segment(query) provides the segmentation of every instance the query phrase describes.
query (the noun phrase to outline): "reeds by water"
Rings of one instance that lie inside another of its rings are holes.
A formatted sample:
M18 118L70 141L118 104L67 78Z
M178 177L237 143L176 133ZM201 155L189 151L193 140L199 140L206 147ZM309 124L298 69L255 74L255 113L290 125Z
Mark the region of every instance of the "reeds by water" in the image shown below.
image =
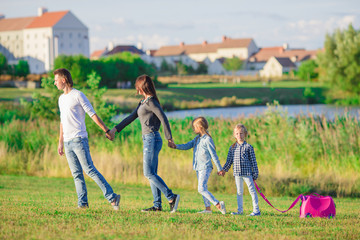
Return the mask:
M225 162L229 147L235 140L232 136L233 127L240 122L248 128L249 134L247 141L254 146L260 173L258 182L265 193L275 195L296 195L302 193L316 192L320 194L329 194L335 196L345 196L360 197L360 127L359 120L348 116L338 117L331 121L324 118L305 116L290 117L279 107L269 106L267 113L259 117L243 117L236 119L208 119L210 125L209 130L214 140L222 166ZM21 109L11 112L9 107L1 106L0 147L0 174L20 174L62 177L71 177L65 157L58 157L57 152L59 121L28 119ZM135 183L148 184L142 172L142 143L140 122L137 120L117 135L114 142L108 141L100 130L89 134L90 149L95 165L108 180L126 183ZM192 168L192 151L179 151L168 148L165 141L159 157L159 174L169 186L174 187L197 189L196 175ZM191 125L192 118L170 120L172 132L175 143L185 143L195 137ZM231 170L224 178L216 176L216 168L210 179L209 186L212 190L235 193L235 186Z

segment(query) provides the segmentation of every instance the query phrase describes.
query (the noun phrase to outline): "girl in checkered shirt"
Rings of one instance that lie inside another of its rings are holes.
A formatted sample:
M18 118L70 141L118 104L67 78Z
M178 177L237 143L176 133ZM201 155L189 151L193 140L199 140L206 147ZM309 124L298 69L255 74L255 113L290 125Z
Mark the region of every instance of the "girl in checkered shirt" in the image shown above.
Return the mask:
M192 123L194 131L198 135L192 140L185 144L180 144L172 146L169 144L170 147L175 148L181 150L187 150L193 148L193 169L196 171L198 180L198 191L203 197L204 203L206 209L197 213L203 213L207 214L212 213L211 208L211 202L222 214L226 214L225 205L223 201L218 201L208 190L207 183L209 179L211 172L213 168L212 161L213 161L217 169L219 174L222 169L219 159L216 153L215 146L213 140L208 132L208 124L207 120L203 117L197 117Z
M258 174L259 174L254 150L252 146L245 141L248 133L246 127L241 124L237 124L234 129L234 137L236 138L236 142L230 147L227 158L227 161L224 166L222 171L218 174L224 176L226 171L227 173L233 163L233 173L235 180L237 190L237 194L238 212L233 212L230 214L237 215L243 215L243 180L247 184L249 192L252 198L253 212L248 216L260 216L260 211L258 203L258 198L254 184L254 180L258 179Z

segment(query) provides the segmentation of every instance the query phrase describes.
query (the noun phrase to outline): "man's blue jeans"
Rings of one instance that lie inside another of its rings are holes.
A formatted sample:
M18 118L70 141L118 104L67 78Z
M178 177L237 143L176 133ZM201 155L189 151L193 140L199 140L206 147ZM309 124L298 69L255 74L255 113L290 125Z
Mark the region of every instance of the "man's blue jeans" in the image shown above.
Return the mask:
M112 202L116 196L111 187L105 179L101 174L95 167L91 158L88 142L88 138L82 138L78 137L64 143L65 152L72 175L74 179L76 190L78 197L78 206L83 206L88 205L87 192L86 184L84 179L83 170L90 177L94 180L101 189L106 199L110 202Z
M145 177L149 179L152 192L154 200L154 207L159 208L161 207L161 191L165 196L170 202L175 197L171 190L167 186L160 176L157 175L158 165L158 156L160 151L162 147L162 140L159 132L154 132L142 136L143 140L143 172Z

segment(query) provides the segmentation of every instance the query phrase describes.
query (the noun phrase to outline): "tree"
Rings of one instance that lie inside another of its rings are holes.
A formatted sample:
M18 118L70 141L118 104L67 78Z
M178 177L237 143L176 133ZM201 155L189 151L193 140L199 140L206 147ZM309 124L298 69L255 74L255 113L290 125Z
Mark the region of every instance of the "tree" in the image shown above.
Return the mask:
M183 61L180 61L176 63L176 67L178 75L180 76L188 74L186 65L181 62Z
M29 66L27 61L21 60L19 60L17 65L15 67L15 75L18 76L26 77L30 72Z
M303 80L308 81L318 78L318 73L317 71L318 65L316 61L311 59L312 60L308 60L301 63L297 72L298 77Z
M5 54L4 56L1 52L0 55L0 74L2 74L6 72L8 68L7 65L7 60L5 56Z
M224 63L223 66L226 70L231 71L232 71L232 75L236 75L235 74L236 71L241 69L243 65L243 61L241 60L237 57L232 57L234 58L227 58Z
M332 86L354 93L360 93L360 34L359 30L355 30L350 23L348 29L342 31L338 28L335 33L331 35L327 33L324 45L324 51L318 54L319 74L319 80L330 82Z

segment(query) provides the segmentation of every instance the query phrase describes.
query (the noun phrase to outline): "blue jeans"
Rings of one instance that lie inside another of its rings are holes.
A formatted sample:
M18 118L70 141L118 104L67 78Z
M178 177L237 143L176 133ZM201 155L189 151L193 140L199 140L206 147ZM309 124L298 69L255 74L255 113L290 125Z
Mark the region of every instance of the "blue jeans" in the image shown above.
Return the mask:
M87 192L83 171L90 177L95 181L102 191L106 199L110 202L112 202L116 196L111 187L105 179L101 174L95 167L91 158L89 149L88 140L87 138L82 138L78 137L64 143L66 157L75 183L76 190L78 197L78 206L88 205Z
M255 187L253 179L251 176L235 176L235 180L237 191L237 198L238 208L238 212L242 213L243 211L243 180L247 184L249 192L252 198L253 212L256 213L260 212L258 202L258 198Z
M159 208L161 207L161 191L165 196L170 202L175 197L171 190L167 186L160 176L157 175L158 165L158 156L160 151L162 147L162 140L159 132L154 132L142 136L143 140L143 171L145 178L149 179L152 192L154 200L154 207Z
M211 206L210 202L211 203L215 206L220 202L208 191L207 181L208 182L212 169L204 169L206 170L202 170L196 171L198 180L198 191L203 197L205 207L209 207Z

